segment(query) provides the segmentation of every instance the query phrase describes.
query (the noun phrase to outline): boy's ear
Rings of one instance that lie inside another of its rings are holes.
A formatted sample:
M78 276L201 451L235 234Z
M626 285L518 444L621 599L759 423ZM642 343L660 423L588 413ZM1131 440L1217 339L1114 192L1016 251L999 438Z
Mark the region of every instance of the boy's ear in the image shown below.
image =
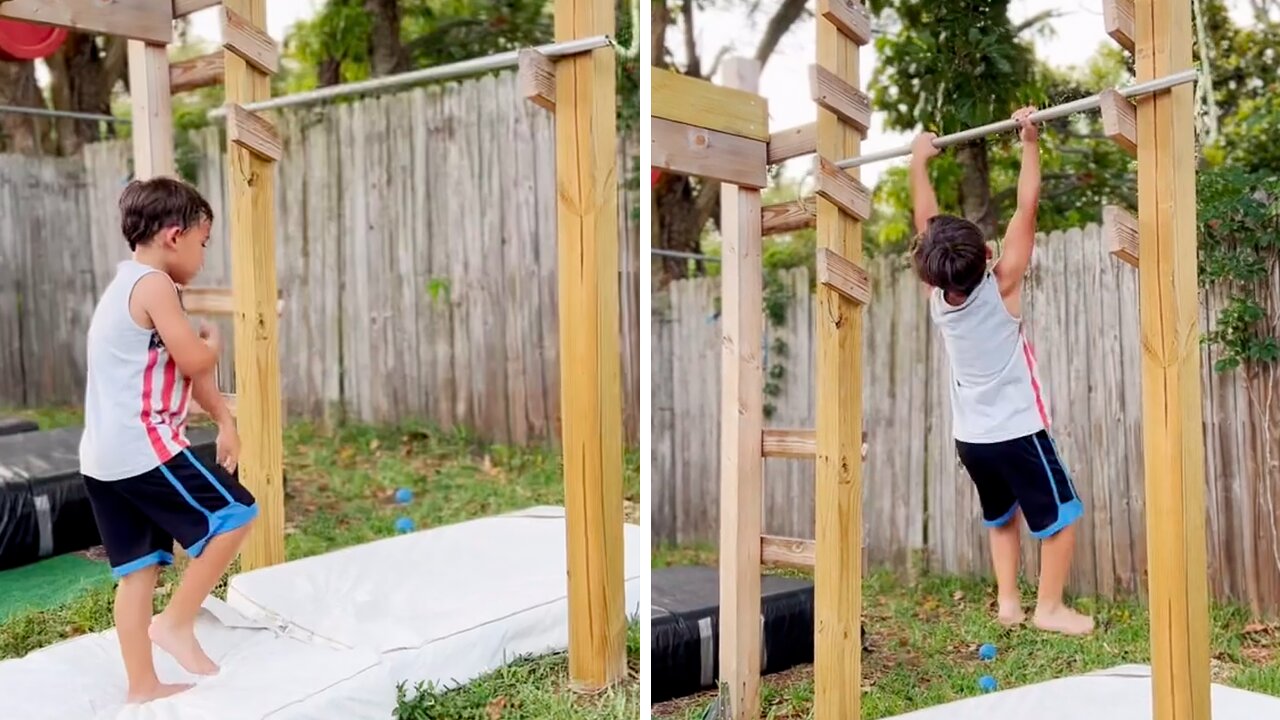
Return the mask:
M182 232L180 227L175 225L166 227L161 232L161 239L165 247L176 247L178 239Z

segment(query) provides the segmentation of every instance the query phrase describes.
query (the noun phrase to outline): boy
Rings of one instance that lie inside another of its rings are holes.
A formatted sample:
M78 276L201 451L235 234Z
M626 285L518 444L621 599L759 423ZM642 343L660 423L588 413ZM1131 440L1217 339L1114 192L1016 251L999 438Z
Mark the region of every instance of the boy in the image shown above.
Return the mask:
M1017 191L1017 209L1006 230L1004 250L992 269L986 268L991 252L979 227L965 219L940 214L927 171L927 160L938 153L928 132L915 139L910 171L915 223L919 236L912 257L917 273L930 290L931 318L942 334L952 369L951 399L957 452L978 492L985 526L989 528L992 559L998 585L998 621L1009 626L1025 621L1017 583L1019 556L1019 516L1024 518L1033 536L1042 541L1040 584L1033 622L1040 629L1074 635L1092 632L1093 620L1063 605L1063 591L1073 552L1075 525L1084 507L1048 433L1050 422L1037 374L1035 358L1023 332L1020 315L1023 280L1033 250L1040 185L1038 130L1028 119L1034 108L1024 108L1015 113L1022 145L1022 161Z
M202 324L198 333L189 325L177 287L189 283L202 267L213 214L209 204L190 186L168 177L132 182L120 196L122 231L134 256L118 264L117 273L98 301L88 332L84 431L80 447L81 470L113 573L119 580L114 615L128 682L127 703L140 703L172 695L191 686L160 683L153 664L152 643L171 655L188 673L211 676L219 670L194 637L194 623L201 604L228 567L258 511L254 498L233 478L239 450L237 430L216 385L214 372L221 344L216 328ZM206 467L190 452L184 430L191 396L210 412L218 427L216 467ZM192 557L181 583L164 611L152 618L152 599L160 566L173 563L171 551L175 539Z

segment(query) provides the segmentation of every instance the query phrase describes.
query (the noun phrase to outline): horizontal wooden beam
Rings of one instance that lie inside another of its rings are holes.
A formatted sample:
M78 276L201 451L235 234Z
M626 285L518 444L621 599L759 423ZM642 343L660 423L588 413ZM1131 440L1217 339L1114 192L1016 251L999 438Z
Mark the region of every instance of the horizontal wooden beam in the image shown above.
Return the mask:
M232 292L230 288L207 287L187 287L182 290L181 299L184 310L189 314L197 315L228 316L234 314L234 305ZM284 306L283 298L277 300L277 313L282 314Z
M856 87L840 79L836 74L817 64L810 66L810 83L811 99L821 107L830 111L865 137L871 121L871 105L870 98Z
M183 17L202 10L222 4L220 0L173 0L173 18Z
M275 162L279 161L283 153L282 144L275 127L270 121L255 113L247 110L240 105L232 103L227 105L227 113L226 120L229 140L234 143L249 150L260 157Z
M761 564L765 566L812 570L816 563L816 543L812 540L764 535L761 538Z
M814 227L816 223L816 210L815 199L811 196L799 200L773 204L762 208L762 234L766 236L776 234Z
M174 40L172 5L154 0L112 0L108 3L101 0L6 0L0 3L0 18L65 27L92 34L104 34L145 41L153 44L166 45Z
M817 194L836 205L845 213L861 221L869 220L871 213L871 191L858 180L825 158L818 156L816 160Z
M872 38L870 16L862 3L855 0L818 0L818 14L833 24L837 30L850 39L859 46L866 46Z
M1118 259L1134 267L1138 267L1139 242L1138 221L1124 208L1112 205L1103 207L1103 234L1109 252Z
M705 80L691 77L669 70L653 68L651 84L651 114L654 119L663 119L764 142L769 141L767 100L761 96L741 90L720 86Z
M1131 54L1135 51L1136 24L1135 19L1135 0L1103 0L1103 8L1104 28L1107 34Z
M225 76L225 53L221 50L209 54L171 63L170 68L170 91L174 94L222 84Z
M816 258L817 278L819 283L837 292L858 304L864 306L870 303L872 295L870 278L865 270L830 248L818 248Z
M279 62L279 50L270 35L239 14L224 6L222 10L222 44L225 49L234 53L251 66L266 74L273 75L278 72Z
M812 429L786 429L768 428L763 431L762 438L762 453L765 457L807 459L814 459L816 452L816 431Z
M786 129L770 134L768 141L768 155L767 160L769 164L777 164L796 157L814 153L816 149L816 123L809 123L804 125Z
M654 117L651 122L651 167L672 172L723 181L750 188L763 189L768 185L766 157L767 145L763 142Z
M204 408L192 397L188 415L192 419L209 419L209 412ZM223 393L223 398L232 417L237 417L237 399L235 394Z
M535 49L525 48L518 52L518 76L522 97L551 112L555 112L556 82L556 70L554 61Z
M1100 111L1104 134L1132 156L1137 157L1137 125L1136 108L1134 103L1112 88L1100 93Z

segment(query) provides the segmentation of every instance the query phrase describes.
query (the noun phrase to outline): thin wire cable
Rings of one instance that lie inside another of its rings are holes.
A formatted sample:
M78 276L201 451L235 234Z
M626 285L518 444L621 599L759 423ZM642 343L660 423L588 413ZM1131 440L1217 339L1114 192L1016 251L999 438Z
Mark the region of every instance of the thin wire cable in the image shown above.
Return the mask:
M130 119L117 117L110 115L57 110L46 108L0 105L0 113L22 114L36 116L116 123L131 123Z

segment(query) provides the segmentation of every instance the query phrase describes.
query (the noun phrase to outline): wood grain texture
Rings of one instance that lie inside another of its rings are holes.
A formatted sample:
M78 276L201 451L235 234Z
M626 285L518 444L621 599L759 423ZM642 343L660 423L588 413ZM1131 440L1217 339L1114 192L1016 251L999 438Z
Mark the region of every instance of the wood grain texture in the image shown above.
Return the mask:
M812 570L816 564L817 545L813 540L765 535L760 538L760 552L762 564L766 566L807 570Z
M1105 32L1123 48L1130 53L1134 53L1136 48L1135 39L1137 35L1135 23L1135 0L1103 0L1103 19Z
M133 149L136 178L143 179L174 174L174 136L169 81L169 67L166 47L135 40L128 40L128 64L131 92Z
M817 250L816 265L818 282L860 305L865 305L870 302L872 291L870 285L870 279L865 270L829 248L821 248Z
M170 91L175 94L217 85L223 82L225 68L223 52L218 51L209 54L171 63L170 68Z
M16 0L7 0L0 4L0 18L66 27L90 34L107 34L162 45L173 42L172 7L167 3L150 0Z
M823 199L854 219L866 221L871 216L871 191L854 176L838 167L824 157L819 156L816 160L817 168L817 182L816 193ZM819 204L819 211L823 205Z
M872 33L870 16L862 3L857 0L818 0L818 15L834 25L843 35L859 46L865 46L871 41Z
M721 181L758 189L766 187L768 183L766 160L766 146L763 142L654 117L651 126L652 167L659 169Z
M844 123L865 135L871 123L871 107L870 98L853 84L844 81L827 69L815 64L810 67L810 92L812 100L823 108L835 114Z
M765 457L784 458L811 459L816 456L816 435L813 429L786 429L768 428L763 431L762 452Z
M232 8L233 3L228 3L222 7L222 42L224 49L237 55L256 70L269 75L275 75L279 69L279 51L275 42L266 31Z
M1115 257L1133 267L1138 267L1139 255L1139 228L1137 220L1126 210L1120 206L1108 205L1103 207L1103 237L1108 251Z
M521 92L525 99L546 110L555 112L556 83L555 62L535 49L523 48L518 53L518 69Z
M1138 103L1138 220L1142 259L1139 269L1139 307L1143 341L1142 384L1151 625L1154 720L1207 720L1210 716L1210 662L1204 447L1197 270L1195 107L1193 88L1183 86L1142 98ZM1137 0L1135 74L1140 82L1192 68L1193 31L1191 5L1173 0Z
M770 134L768 139L767 160L769 164L777 164L793 158L813 153L816 146L816 123L808 123L803 125L785 129Z
M282 158L282 145L274 125L268 120L256 113L247 110L238 104L228 104L226 120L229 141L252 152L260 158L274 162Z
M173 16L175 18L183 17L207 8L213 7L221 4L222 0L172 0Z
M813 197L810 196L801 200L791 201L769 205L762 208L762 232L765 236L814 227L816 222L816 208Z
M622 411L619 339L619 275L616 102L616 56L612 47L557 60L556 165L561 379L566 521L568 539L569 672L572 685L585 691L612 686L626 677L626 614L623 579ZM562 41L615 32L614 3L610 0L555 0L555 40Z
M764 142L769 141L768 124L768 109L766 99L756 94L720 85L665 69L653 68L651 88L652 117Z
M1104 134L1132 156L1137 156L1137 144L1136 111L1134 103L1113 89L1106 89L1100 95L1100 111Z

